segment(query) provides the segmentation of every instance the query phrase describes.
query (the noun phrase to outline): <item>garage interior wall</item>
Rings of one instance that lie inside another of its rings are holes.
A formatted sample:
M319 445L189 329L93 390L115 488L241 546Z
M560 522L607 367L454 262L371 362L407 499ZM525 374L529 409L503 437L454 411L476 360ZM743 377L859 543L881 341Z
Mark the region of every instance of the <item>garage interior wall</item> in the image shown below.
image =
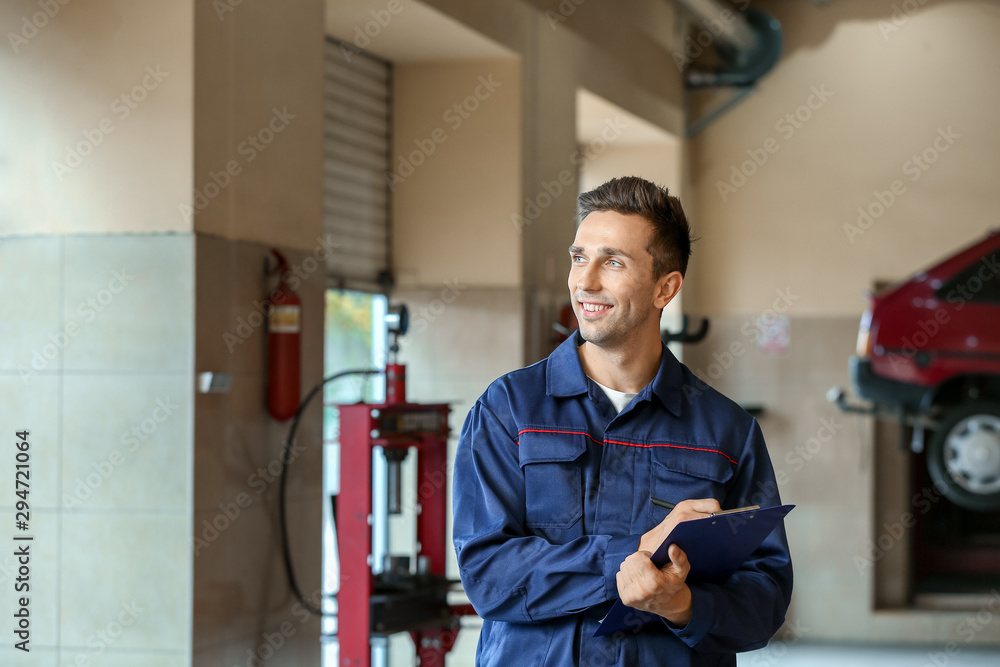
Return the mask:
M668 51L674 37L673 7L665 2L633 0L612 6L599 2L585 8L570 3L503 0L469 3L452 0L435 0L424 4L516 53L522 62L523 92L521 195L516 207L507 212L505 223L519 228L521 255L521 286L524 290L523 323L524 355L517 365L545 357L552 346L551 326L565 297L564 256L574 233L575 198L577 193L576 134L574 123L577 88L585 88L671 132L680 134L682 123L680 76ZM392 40L392 23L370 44L373 51ZM549 195L563 174L573 183L555 196ZM663 73L661 77L644 76L650 69ZM504 326L515 326L507 319Z
M276 520L277 486L269 472L287 430L265 417L262 379L265 339L254 315L268 288L262 266L274 244L306 275L299 290L304 302L303 387L321 378L323 269L308 270L324 250L321 223L323 2L240 3L220 12L215 3L113 1L64 4L27 43L1 52L0 75L16 93L0 100L7 133L0 144L0 260L4 265L0 330L0 402L5 420L23 422L33 433L37 654L54 665L93 654L86 641L133 602L143 609L104 654L110 663L154 665L245 663L273 632L286 640L269 665L311 664L317 661L319 623L296 612L281 571ZM710 339L685 349L685 362L734 399L764 404L763 426L787 502L805 498L787 524L798 581L789 621L809 630L804 638L946 641L967 613L872 612L873 574L858 571L854 559L893 515L874 512L871 422L838 415L822 396L830 385L844 384L866 290L875 280L899 278L983 233L991 222L991 177L1000 154L989 66L998 61L1000 8L989 2L930 0L889 33L879 27L893 12L892 3L840 0L821 8L805 2L759 2L784 24L786 55L753 95L686 146L683 194L698 236L684 310L713 318ZM575 228L576 91L583 88L678 137L683 134L682 85L671 52L677 36L672 5L658 0L591 3L434 0L422 4L498 43L512 55L492 62L404 63L396 92L414 102L414 117L397 119L396 154L440 124L444 107L465 98L478 75L495 71L507 81L418 173L448 208L396 189L393 208L399 286L393 296L434 317L406 349L413 401L453 400L456 433L471 403L496 375L547 355L555 311L565 298L565 250ZM303 452L291 480L292 547L305 593L319 589L321 482L318 447ZM791 326L791 347L785 356L759 355L744 325L783 303ZM497 152L490 174L476 173L476 199L455 196L446 182L483 149ZM846 229L898 178L907 188L862 234ZM904 165L943 134L956 138L915 181ZM194 374L203 371L233 373L230 394L194 395ZM781 147L738 186L733 174L771 136ZM836 432L797 470L787 457L820 434L826 419ZM31 0L3 3L4 24L19 25L39 9ZM319 406L306 415L300 438L320 442ZM424 234L440 234L442 210L459 231L433 245ZM574 173L563 193L544 199L567 169ZM391 24L370 45L374 52L393 41ZM1000 641L1000 628L986 626L976 641ZM504 253L494 273L484 239ZM412 86L422 80L442 95L434 100ZM788 113L808 119L777 126ZM135 108L114 103L132 93Z
M520 239L509 218L518 203L521 190L521 62L513 57L506 59L398 64L394 68L394 170L400 175L409 173L399 160L424 162L392 186L393 264L397 283L390 300L407 304L411 318L410 332L402 339L400 357L408 366L408 397L423 402L452 402L451 427L456 434L468 409L491 380L519 365L523 349L521 334L523 292L520 286ZM452 548L448 549L452 576L458 576ZM450 439L452 461L455 437ZM391 535L393 545L402 536Z
M872 542L911 507L909 486L898 484L901 468L875 476L872 419L841 414L823 398L829 387L848 385L847 361L854 349L866 292L878 281L902 279L984 235L995 223L995 174L1000 165L1000 140L994 113L998 100L991 64L1000 61L1000 47L991 36L1000 28L1000 6L992 2L929 1L904 14L894 3L839 0L820 7L804 2L755 2L781 22L786 41L782 59L752 95L690 142L690 173L699 241L693 249L686 305L697 314L711 317L713 330L704 344L687 346L685 362L708 382L740 402L761 404L767 409L761 421L776 471L783 472L782 499L800 505L786 521L796 572L795 595L788 619L808 629L802 640L836 639L941 642L959 639L955 629L969 613L891 610L874 612L876 568L863 565ZM754 322L773 311L790 318L790 346L786 355L764 355L757 351ZM878 202L898 179L906 190L879 214ZM992 625L975 634L976 642L1000 642L1000 628ZM898 590L904 573L886 566L888 585ZM873 503L875 486L894 494L894 502ZM884 459L903 466L907 458L891 450ZM886 561L904 557L904 545L890 549ZM770 138L778 150L760 153ZM869 224L858 209L875 212ZM925 157L923 169L913 156Z
M322 375L323 285L321 218L323 4L304 0L293 7L251 2L220 12L213 3L167 2L52 3L56 13L34 19L41 5L27 0L2 4L3 24L23 30L26 41L0 51L0 74L9 92L0 103L6 132L0 146L0 253L4 315L0 325L0 406L3 422L32 432L32 633L31 665L60 665L85 661L156 666L244 663L264 642L264 632L283 633L283 664L317 663L319 620L296 611L281 569L276 524L275 462L287 429L265 415L263 371L265 344L258 306L270 288L262 269L271 244L282 248L299 271L305 312L303 338L303 386L312 386ZM292 543L307 596L319 587L321 484L318 446L302 453L289 481ZM230 394L195 395L195 371L232 373ZM320 442L319 406L305 415L302 438ZM8 643L0 649L0 663L17 665L23 656ZM12 618L14 599L7 595L0 606ZM0 571L6 582L14 565L12 554ZM13 505L6 499L2 511L13 522Z
M289 590L281 556L278 513L280 459L290 423L276 421L267 413L267 334L261 304L278 281L263 274L273 246L286 255L293 277L291 285L302 300L301 396L322 379L326 259L335 240L324 236L322 226L324 41L322 0L298 0L294 3L244 2L222 12L219 3L196 3L195 54L194 196L196 208L195 372L230 373L233 387L227 394L196 394L195 402L193 665L246 664L265 659L268 665L320 664L319 618L300 605ZM301 591L316 606L321 585L322 467L322 422L320 401L314 401L303 415L289 467L287 509L291 553Z
M193 11L191 2L137 3L124 0L95 3L50 3L48 16L35 1L17 0L0 4L0 23L24 40L12 42L6 29L0 56L0 118L5 129L0 144L0 418L9 445L15 430L30 430L28 511L29 569L30 654L15 649L12 632L0 648L0 664L62 665L102 659L111 664L177 665L189 661L192 641L192 480L194 253L191 222L180 217L177 206L191 201ZM14 619L19 562L12 547L0 555L1 614ZM3 521L14 529L13 448L6 448L10 472L0 484Z
M390 296L409 305L415 326L402 343L401 359L407 364L410 400L452 402L452 448L469 409L488 384L503 373L546 356L555 342L551 325L566 299L567 249L575 233L575 212L581 166L596 174L637 147L608 148L581 162L576 122L578 90L584 89L643 118L646 124L681 135L681 79L668 50L674 35L672 6L658 1L624 3L624 10L595 3L569 11L557 2L533 3L503 0L482 2L400 2L401 11L367 39L357 37L381 7L376 1L328 4L328 30L338 38L361 46L394 64L394 168L404 179L394 182L392 199L393 259L397 283ZM417 21L455 23L498 46L508 56L441 56L437 44L411 44L405 30ZM643 154L648 172L665 178L676 169L678 147L657 147L672 163L657 167L654 148ZM451 659L472 662L478 631L463 629ZM408 649L406 640L390 647L393 658L402 658ZM432 151L419 149L441 129ZM650 67L664 71L662 77L643 76ZM452 554L448 576L458 575Z

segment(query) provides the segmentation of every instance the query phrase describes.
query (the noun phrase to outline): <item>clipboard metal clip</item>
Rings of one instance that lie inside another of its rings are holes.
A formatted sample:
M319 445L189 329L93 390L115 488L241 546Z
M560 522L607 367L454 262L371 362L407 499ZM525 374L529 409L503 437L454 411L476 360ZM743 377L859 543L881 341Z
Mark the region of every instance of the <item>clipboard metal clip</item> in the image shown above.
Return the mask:
M760 509L759 505L754 505L745 507L726 510L720 510L720 511L711 513L710 516L712 517L736 513L747 511L751 511Z

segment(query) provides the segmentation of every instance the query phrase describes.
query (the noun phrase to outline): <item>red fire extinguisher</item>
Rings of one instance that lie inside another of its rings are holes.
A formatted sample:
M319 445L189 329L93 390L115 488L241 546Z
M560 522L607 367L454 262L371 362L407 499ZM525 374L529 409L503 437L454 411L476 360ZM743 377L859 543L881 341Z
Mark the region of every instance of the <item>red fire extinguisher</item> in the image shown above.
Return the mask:
M268 404L270 415L281 422L295 416L300 400L300 348L301 326L301 300L287 283L288 263L284 255L272 247L272 253L277 257L279 264L275 270L280 276L280 284L270 295L268 302L270 306L268 318Z

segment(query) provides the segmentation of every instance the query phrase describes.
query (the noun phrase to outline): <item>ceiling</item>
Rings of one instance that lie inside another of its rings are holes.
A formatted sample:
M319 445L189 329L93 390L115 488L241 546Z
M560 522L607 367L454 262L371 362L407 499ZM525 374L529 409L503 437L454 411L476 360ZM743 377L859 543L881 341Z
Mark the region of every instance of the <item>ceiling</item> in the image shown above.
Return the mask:
M607 126L618 118L624 119L624 130L615 140L616 145L656 145L671 146L679 144L679 139L659 127L584 89L578 89L576 99L577 115L576 119L577 141L582 144L590 143L599 139Z
M516 53L470 29L457 21L416 0L398 0L388 3L384 0L326 0L326 30L329 35L397 64L436 61L493 59L518 57ZM395 13L390 12L389 5L396 9Z

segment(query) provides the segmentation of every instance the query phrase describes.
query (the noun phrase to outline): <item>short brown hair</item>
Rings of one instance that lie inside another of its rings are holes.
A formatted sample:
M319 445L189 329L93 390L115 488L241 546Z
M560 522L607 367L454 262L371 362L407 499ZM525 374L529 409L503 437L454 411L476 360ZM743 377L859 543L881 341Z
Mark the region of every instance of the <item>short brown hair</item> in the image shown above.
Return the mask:
M685 274L693 241L688 223L679 199L669 194L668 189L636 176L627 176L613 179L579 196L579 221L594 211L613 211L623 215L638 215L648 220L653 226L653 233L646 248L653 259L653 276L655 280L673 271Z

